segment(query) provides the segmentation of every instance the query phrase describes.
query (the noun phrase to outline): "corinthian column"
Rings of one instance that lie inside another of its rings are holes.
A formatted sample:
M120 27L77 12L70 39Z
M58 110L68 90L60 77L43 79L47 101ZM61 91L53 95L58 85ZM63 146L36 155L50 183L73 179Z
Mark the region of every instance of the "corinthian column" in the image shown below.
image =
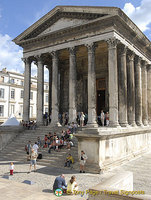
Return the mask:
M139 57L136 58L135 67L135 114L136 124L139 126L143 125L142 124L142 85L141 70L141 58Z
M88 49L88 126L95 127L97 127L98 126L96 122L96 81L95 64L95 47L94 43L91 43L86 45Z
M51 51L52 59L52 108L51 123L52 126L60 126L60 124L58 120L59 109L58 94L58 53L57 51L53 51L52 53Z
M150 126L151 124L151 65L148 65L148 69L147 78L148 81L146 82L148 83L147 86L147 94L148 108L148 121Z
M75 47L71 48L69 48L69 54L70 52L69 61L69 122L76 122L76 54Z
M127 66L127 75L128 79L127 77L128 83L128 121L131 126L135 126L136 125L135 120L135 88L134 73L134 58L135 54L133 52L129 52L128 58L129 62Z
M50 65L48 65L47 68L49 72L49 98L48 102L49 104L48 108L49 116L51 114L51 110L52 98L52 66Z
M30 93L31 83L30 85L31 81L31 60L30 62L29 58L23 58L22 60L24 61L25 65L24 80L24 91L23 106L23 120L25 121L29 121L30 107Z
M37 80L37 123L40 125L44 124L43 123L43 111L44 95L44 67L41 56L36 56L37 62L38 73Z
M108 46L108 65L109 87L109 117L110 115L109 122L110 120L109 125L112 127L117 127L119 125L118 120L118 84L117 67L117 43L118 41L114 38L110 38L112 39L107 40Z
M143 61L142 64L142 119L143 123L145 126L148 125L148 118L147 103L147 70L146 63L147 65L146 61Z
M118 78L119 82L119 122L122 127L126 127L128 125L127 118L127 76L126 59L126 55L127 49L123 44L120 48L120 65L118 69L119 73L118 76L119 74Z

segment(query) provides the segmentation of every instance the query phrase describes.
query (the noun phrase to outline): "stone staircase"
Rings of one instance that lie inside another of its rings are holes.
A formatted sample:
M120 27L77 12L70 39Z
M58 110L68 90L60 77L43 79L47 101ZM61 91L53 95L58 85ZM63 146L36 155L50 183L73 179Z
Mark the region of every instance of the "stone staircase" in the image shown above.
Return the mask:
M54 133L55 132L59 135L60 135L62 130L66 130L66 128L65 127L51 128L48 126L42 126L40 127L39 127L35 130L25 130L20 134L15 137L1 152L0 150L0 161L16 161L22 163L29 163L29 161L27 161L27 155L25 151L25 146L28 142L30 140L32 145L37 141L37 137L40 137L41 140L44 140L44 136L50 132ZM38 159L37 162L38 165L49 166L60 168L64 168L64 164L66 156L70 153L73 157L75 162L72 167L74 168L72 169L79 171L78 149L78 142L76 137L75 136L73 137L74 147L71 147L71 150L65 149L67 148L62 148L60 152L57 152L53 150L52 149L50 155L48 152L48 148L40 148L38 151L42 153L43 157L42 159ZM92 173L99 173L99 170L97 166L96 168L96 164L88 164L87 162L86 167L86 171Z
M55 132L59 135L60 135L62 130L67 130L64 127L54 128L53 129L47 126L42 126L40 127L39 127L35 130L26 130L15 138L12 142L5 147L0 153L0 161L15 161L25 163L29 163L29 161L27 161L27 155L25 151L25 146L28 142L30 140L32 145L37 141L37 137L40 137L41 140L44 140L44 136L50 132L54 133ZM51 166L55 167L64 168L64 164L66 156L70 153L71 153L74 158L75 162L73 166L73 168L79 170L78 155L78 145L76 137L73 137L74 147L71 148L71 150L65 149L67 148L62 148L60 152L57 152L53 150L52 149L50 155L48 152L48 148L40 148L38 151L42 153L43 157L42 159L37 160L37 164L40 165L47 166Z

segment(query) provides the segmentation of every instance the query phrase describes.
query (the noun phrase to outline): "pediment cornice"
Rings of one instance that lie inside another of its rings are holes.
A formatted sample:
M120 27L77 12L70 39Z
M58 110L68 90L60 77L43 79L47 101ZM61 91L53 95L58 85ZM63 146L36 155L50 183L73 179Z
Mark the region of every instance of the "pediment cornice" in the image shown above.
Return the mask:
M17 45L21 40L23 40L35 37L47 28L57 20L61 18L62 17L78 19L85 19L90 20L90 21L103 16L108 15L117 14L119 10L119 8L113 7L102 7L84 6L58 6L56 7L41 18L27 29L13 40Z

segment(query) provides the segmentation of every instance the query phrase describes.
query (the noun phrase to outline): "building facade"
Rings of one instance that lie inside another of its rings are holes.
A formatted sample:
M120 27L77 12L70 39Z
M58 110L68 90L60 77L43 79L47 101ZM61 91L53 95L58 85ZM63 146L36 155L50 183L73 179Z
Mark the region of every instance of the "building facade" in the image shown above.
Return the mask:
M52 112L52 118L51 122L54 126L58 124L58 113L69 112L69 122L75 121L77 112L84 112L88 113L88 125L92 127L97 127L96 119L96 115L100 113L101 109L109 111L110 119L110 126L115 127L119 126L126 127L129 125L133 126L148 125L151 121L151 43L132 21L125 15L123 11L118 8L112 7L92 7L58 6L51 11L26 30L16 38L14 40L15 43L23 47L23 60L25 64L25 73L24 92L25 94L23 108L23 119L27 121L30 115L29 109L30 107L30 95L31 87L30 83L31 77L31 64L34 60L37 64L38 75L37 80L37 123L42 124L44 85L44 65L48 65L49 73L49 112Z
M8 119L11 115L12 114L14 114L16 118L20 121L22 120L23 114L23 109L24 89L24 75L19 73L11 72L4 68L0 73L0 123L1 123ZM29 119L34 120L36 119L37 107L37 78L33 77L31 77L31 82L30 101L30 110ZM44 85L44 112L48 112L48 90L49 88L48 83L45 82Z

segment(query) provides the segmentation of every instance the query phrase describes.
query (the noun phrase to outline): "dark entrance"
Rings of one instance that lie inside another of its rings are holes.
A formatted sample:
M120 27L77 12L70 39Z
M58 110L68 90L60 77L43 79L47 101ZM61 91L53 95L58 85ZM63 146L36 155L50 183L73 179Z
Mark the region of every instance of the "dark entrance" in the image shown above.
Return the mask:
M105 90L97 90L97 116L99 116L101 112L101 110L105 111Z
M105 107L106 103L105 105L105 99L106 83L105 78L101 78L103 79L97 79L96 82L96 95L97 93L96 100L96 108L97 116L99 116L101 112L101 110L106 111Z

